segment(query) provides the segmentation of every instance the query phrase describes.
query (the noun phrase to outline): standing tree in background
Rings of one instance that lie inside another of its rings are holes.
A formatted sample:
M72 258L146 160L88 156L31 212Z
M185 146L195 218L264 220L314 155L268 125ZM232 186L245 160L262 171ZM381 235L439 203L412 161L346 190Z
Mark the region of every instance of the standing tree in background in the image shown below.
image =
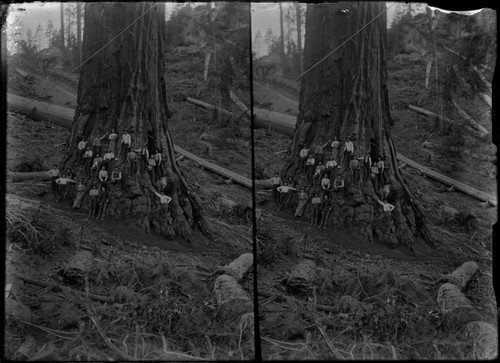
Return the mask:
M39 23L35 31L34 36L34 42L37 48L37 51L39 51L43 49L45 47L43 46L44 40L43 42L44 33L42 25Z
M113 197L108 207L107 217L112 217L129 220L147 232L153 228L165 237L181 236L187 239L195 228L209 235L199 200L192 190L175 159L173 141L168 128L169 111L166 100L166 88L164 56L165 16L165 3L157 3L152 9L153 3L118 3L89 3L85 5L83 44L83 58L88 59L124 28L146 13L143 17L81 68L75 116L69 142L71 146L61 165L65 168L71 168L86 179L87 186L98 181L89 177L82 168L82 162L78 154L77 145L82 138L90 141L114 130L121 137L127 128L132 137L132 149L138 149L147 145L151 154L156 148L161 151L163 160L159 169L159 175L153 180L140 163L135 171L122 155L128 150L119 140L113 153L119 158L115 165L122 168L122 187ZM160 204L159 190L172 198L169 204ZM108 146L104 137L102 150L106 151ZM165 184L160 183L162 174Z
M369 179L359 184L352 183L345 156L341 150L339 164L346 179L344 206L338 204L333 208L341 208L350 225L355 225L362 237L370 240L375 236L389 246L412 245L416 236L420 235L429 245L434 245L424 219L420 205L409 189L398 167L395 147L391 135L392 120L389 110L386 63L386 4L382 2L351 3L309 4L307 8L304 59L304 66L307 70L364 26L374 20L351 40L304 76L302 80L298 118L292 146L292 157L284 171L284 175L300 175L299 152L303 145L317 145L323 138L323 143L336 135L343 145L348 136L352 138L356 157L370 153L373 162L379 156L384 158L390 192L384 199L395 206L393 212L384 212L379 202L384 190L375 190ZM345 220L336 222L343 225Z
M299 65L299 70L301 74L304 71L303 60L302 37L302 22L303 24L302 18L301 3L297 1L296 6L296 15L297 37L297 45L298 49Z
M285 54L285 46L284 35L283 16L283 11L282 4L280 1L279 6L280 26L280 43L281 47L280 50L280 54L283 58Z
M82 30L81 20L82 14L81 9L82 5L80 2L76 2L76 11L77 31L77 36L78 56L78 62L80 65L83 61L82 56L82 35L81 37Z
M61 1L60 8L60 44L61 50L63 50L65 46L64 35L64 7L62 2Z

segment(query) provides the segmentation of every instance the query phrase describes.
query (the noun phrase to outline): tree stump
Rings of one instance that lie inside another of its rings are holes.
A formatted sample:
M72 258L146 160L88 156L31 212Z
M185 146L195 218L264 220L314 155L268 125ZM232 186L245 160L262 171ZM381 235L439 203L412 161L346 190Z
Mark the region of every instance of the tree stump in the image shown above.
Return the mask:
M307 293L311 287L316 277L316 265L314 261L310 260L303 260L298 264L293 267L289 276L286 281L287 291L294 293Z
M83 283L85 277L91 270L93 266L93 256L91 252L87 251L79 251L66 263L65 267L60 270L59 273L67 282Z

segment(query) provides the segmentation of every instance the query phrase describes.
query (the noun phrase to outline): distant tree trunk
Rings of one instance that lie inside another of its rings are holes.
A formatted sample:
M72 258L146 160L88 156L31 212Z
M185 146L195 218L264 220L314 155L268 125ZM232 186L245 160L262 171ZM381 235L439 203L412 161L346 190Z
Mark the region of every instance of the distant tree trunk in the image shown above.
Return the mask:
M302 17L300 8L301 4L302 3L298 2L296 4L296 12L297 34L297 42L299 61L299 67L300 73L302 73L304 69L303 62L302 39L302 31L301 27L302 23L301 18Z
M283 13L282 4L280 1L279 5L280 15L280 37L281 51L281 55L284 56L285 52L284 32L283 19Z
M414 241L414 236L419 233L429 244L433 243L423 217L420 206L406 185L397 165L396 151L391 137L390 128L393 124L389 110L386 65L386 14L375 20L354 38L312 70L302 79L299 109L290 162L285 168L284 175L301 175L298 154L303 145L316 145L322 137L323 142L336 136L342 143L339 164L345 177L344 200L347 204L343 207L344 215L353 217L350 223L358 228L360 235L370 240L374 235L389 246L405 245L410 246ZM308 69L384 10L386 6L383 2L362 2L349 6L348 12L344 3L309 4L307 8L304 67ZM373 161L379 156L384 157L386 172L382 185L388 183L391 191L386 196L382 188L375 189L370 177L358 184L352 183L352 176L342 149L347 136L353 138L355 157L364 156L369 152ZM378 200L385 199L396 207L392 212L383 212ZM305 119L306 110L313 114ZM329 155L331 149L325 149Z
M192 190L175 159L173 141L168 128L169 111L166 100L165 63L164 59L165 7L164 3L158 3L147 14L82 67L78 90L77 106L70 139L70 151L63 160L64 168L71 168L83 176L86 184L100 183L95 177L91 177L84 171L77 149L78 142L82 139L89 140L89 146L96 136L102 136L114 129L119 136L114 153L118 159L115 165L121 167L123 182L109 187L114 194L107 208L107 216L131 221L148 233L152 228L165 237L183 236L187 239L195 228L209 234L202 212L199 200ZM83 44L83 55L86 60L119 32L153 7L151 3L109 3L89 3L85 5ZM129 130L132 140L132 149L138 149L147 144L150 154L159 148L163 160L155 173L150 175L138 156L137 168L127 161L127 147L119 141L125 129ZM154 193L161 190L173 199L167 204L160 204L160 198ZM107 136L103 141L102 153L109 149ZM165 176L166 186L159 182L161 175Z
M65 46L64 35L64 14L63 3L61 3L60 6L60 17L61 27L60 31L61 37L61 50L63 51Z
M82 28L81 27L81 6L82 6L80 2L79 1L76 5L77 28L77 38L78 54L79 64L81 64L83 60L82 57L82 45L81 32Z

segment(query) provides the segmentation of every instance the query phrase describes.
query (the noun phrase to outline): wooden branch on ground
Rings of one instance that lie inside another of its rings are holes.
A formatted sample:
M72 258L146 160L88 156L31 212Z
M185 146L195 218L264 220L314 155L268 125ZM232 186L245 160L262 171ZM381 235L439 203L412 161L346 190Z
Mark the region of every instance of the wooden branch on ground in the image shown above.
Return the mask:
M447 117L441 116L435 113L419 107L412 105L408 105L409 109L429 117L436 118L452 126L457 124L464 125L468 132L477 137L482 138L484 135L480 132L464 124L466 123L464 122L455 122Z
M312 305L316 310L321 311L334 313L338 313L339 312L339 308L337 307L320 304L307 302L302 300L296 299L297 298L281 295L274 295L260 291L259 290L258 294L267 298L276 298L281 297L299 304L306 305Z
M112 297L97 295L89 293L82 292L69 288L58 285L54 285L44 282L33 279L23 275L18 274L14 274L14 278L15 277L25 282L30 284L48 288L54 288L58 287L69 292L75 293L81 296L87 296L91 299L97 301L107 303L114 303L114 298Z
M487 130L482 126L480 125L470 116L459 106L455 99L451 99L453 105L461 117L465 119L469 124L471 126L478 131L484 136L489 134L488 130Z
M479 200L487 202L494 206L497 206L497 198L484 192L478 190L465 184L448 177L430 169L415 162L398 153L397 158L405 163L410 166L420 171L425 175L431 178L441 182L447 185L452 186L456 189Z

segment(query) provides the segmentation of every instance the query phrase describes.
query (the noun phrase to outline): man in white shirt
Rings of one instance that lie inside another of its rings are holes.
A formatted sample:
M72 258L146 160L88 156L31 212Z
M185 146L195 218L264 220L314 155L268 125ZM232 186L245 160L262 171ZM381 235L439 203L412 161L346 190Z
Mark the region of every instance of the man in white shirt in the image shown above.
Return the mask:
M83 156L83 162L85 169L86 175L90 175L90 171L92 163L93 157L93 152L89 145L86 149L86 150Z
M159 193L155 191L154 194L160 198L160 203L163 204L169 204L172 199L172 198L168 196L163 194L163 192Z
M113 153L116 152L116 144L118 137L118 133L117 135L114 128L113 128L108 138L109 142L109 148Z
M331 185L331 181L330 180L327 176L325 173L321 181L321 186L323 190L329 190Z
M103 159L103 164L109 172L112 168L111 166L111 162L115 159L115 155L113 153L111 148L110 148L107 153L104 154Z
M337 137L334 137L334 139L331 144L332 152L332 157L338 164L339 159L339 155L340 143L337 139Z
M299 154L300 160L300 164L299 169L305 171L305 165L309 152L310 149L306 147L308 146L306 145L304 145Z
M60 171L55 163L52 168L47 172L51 178L51 188L54 195L57 195L58 193L58 185L56 182L56 181L60 176Z
M320 137L319 144L316 146L315 151L315 159L319 162L324 162L324 148L329 144L331 140L328 140L326 143L322 144L323 139L321 138Z
M124 161L127 160L127 155L129 151L131 148L131 135L129 134L127 129L125 129L121 140L121 157L120 159Z
M273 186L272 193L274 202L277 204L279 203L279 196L277 188L282 185L282 181L281 179L278 172L275 172L273 177L269 179Z
M327 162L325 166L326 173L328 176L330 178L334 180L336 176L335 174L335 170L338 165L336 161L333 157L329 160Z
M345 166L349 167L350 165L350 163L354 153L354 145L352 142L350 137L348 136L346 139L345 145L344 148L344 153L347 159L346 160L343 164Z
M306 172L308 185L310 185L312 184L312 180L313 174L315 170L315 160L313 156L311 155L310 154L306 162Z
M88 141L89 140L84 140L82 137L82 140L78 143L77 150L78 148L78 153L79 161L81 162L83 158L83 156L85 152Z

